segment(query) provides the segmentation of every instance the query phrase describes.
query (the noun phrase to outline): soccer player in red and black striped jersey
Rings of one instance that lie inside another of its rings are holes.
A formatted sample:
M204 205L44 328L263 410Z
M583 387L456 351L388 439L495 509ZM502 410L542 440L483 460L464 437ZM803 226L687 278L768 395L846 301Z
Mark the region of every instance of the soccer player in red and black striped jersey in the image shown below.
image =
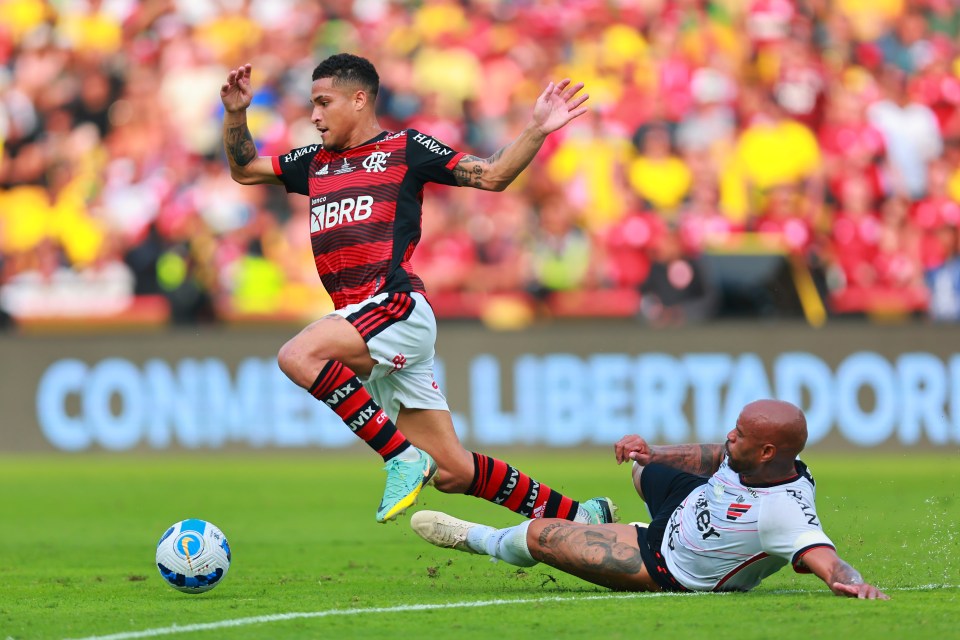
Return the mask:
M374 106L380 78L369 60L349 54L337 54L321 62L312 73L312 120L323 141L276 157L259 156L246 122L246 111L252 100L249 63L230 72L220 91L224 108L223 139L233 179L243 184L275 184L310 197L310 230L317 271L337 310L308 326L280 349L277 362L287 376L329 407L386 462L387 484L376 518L380 522L391 520L415 503L422 488L430 483L446 493L467 493L504 506L529 518L547 517L598 523L615 521L615 507L607 497L578 502L538 482L503 461L464 449L456 436L447 403L433 377L436 322L420 278L411 270L410 258L421 236L421 207L424 185L429 182L497 191L505 189L531 161L549 134L586 112L583 85L566 80L548 84L535 103L529 125L516 139L486 160L456 151L429 135L414 130L384 131L378 123Z

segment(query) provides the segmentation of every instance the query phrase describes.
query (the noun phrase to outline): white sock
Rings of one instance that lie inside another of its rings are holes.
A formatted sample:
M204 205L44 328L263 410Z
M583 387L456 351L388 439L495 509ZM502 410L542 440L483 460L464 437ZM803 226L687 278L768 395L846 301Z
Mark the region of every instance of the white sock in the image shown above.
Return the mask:
M467 546L477 553L491 555L488 551L488 541L498 530L493 527L482 525L477 525L468 530L466 541Z
M397 459L408 462L414 462L420 459L421 454L419 449L411 445L404 450L395 457Z
M527 530L533 520L528 520L516 526L493 531L486 539L486 553L494 557L516 566L529 567L539 563L530 554L526 540Z

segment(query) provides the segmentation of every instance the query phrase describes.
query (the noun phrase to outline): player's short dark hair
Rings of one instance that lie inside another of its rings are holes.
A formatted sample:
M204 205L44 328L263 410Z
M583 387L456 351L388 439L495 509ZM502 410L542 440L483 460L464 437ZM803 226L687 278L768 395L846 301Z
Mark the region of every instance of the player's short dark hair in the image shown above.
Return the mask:
M346 53L341 53L330 56L319 64L314 70L312 76L313 81L323 78L332 78L334 85L349 83L360 85L371 97L375 97L379 89L379 76L373 64L368 60L362 57Z

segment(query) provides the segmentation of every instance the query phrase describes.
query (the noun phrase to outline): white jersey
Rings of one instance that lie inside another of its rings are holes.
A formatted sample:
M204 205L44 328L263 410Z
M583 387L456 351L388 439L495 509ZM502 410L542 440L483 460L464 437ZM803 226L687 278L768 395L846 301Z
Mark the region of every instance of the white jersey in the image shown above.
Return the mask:
M677 581L689 589L699 591L747 591L790 562L798 572L810 572L796 567L803 553L815 547L834 545L823 531L815 509L815 485L804 464L796 460L798 477L772 486L748 486L743 484L738 473L730 470L726 456L718 471L701 487L691 493L672 515L661 546L666 565Z

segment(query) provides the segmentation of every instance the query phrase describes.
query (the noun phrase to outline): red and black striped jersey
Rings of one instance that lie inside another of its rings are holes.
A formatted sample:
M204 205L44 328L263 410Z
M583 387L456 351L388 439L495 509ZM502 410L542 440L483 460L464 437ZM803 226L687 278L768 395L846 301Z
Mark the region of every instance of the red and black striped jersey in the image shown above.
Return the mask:
M427 182L455 185L453 169L464 155L429 136L412 129L396 132L384 132L364 144L339 152L328 151L317 145L303 147L273 158L274 171L289 191L310 196L310 230L316 266L324 286L338 309L383 292L425 292L422 280L412 271L410 259L420 239L423 190Z

